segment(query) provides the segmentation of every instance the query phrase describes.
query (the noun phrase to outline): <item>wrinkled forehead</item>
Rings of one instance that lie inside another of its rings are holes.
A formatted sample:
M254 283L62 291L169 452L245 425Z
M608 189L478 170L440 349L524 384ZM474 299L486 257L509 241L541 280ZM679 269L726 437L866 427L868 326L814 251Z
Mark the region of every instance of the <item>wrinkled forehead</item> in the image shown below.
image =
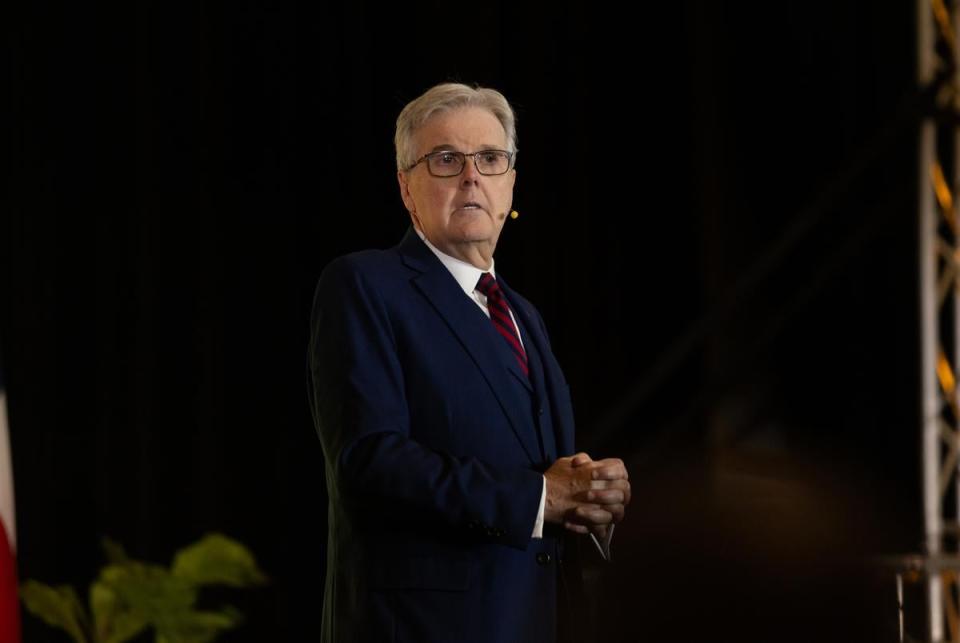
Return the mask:
M439 111L431 115L412 135L418 155L446 149L469 152L485 149L507 149L506 133L499 119L490 111L481 107L468 106Z

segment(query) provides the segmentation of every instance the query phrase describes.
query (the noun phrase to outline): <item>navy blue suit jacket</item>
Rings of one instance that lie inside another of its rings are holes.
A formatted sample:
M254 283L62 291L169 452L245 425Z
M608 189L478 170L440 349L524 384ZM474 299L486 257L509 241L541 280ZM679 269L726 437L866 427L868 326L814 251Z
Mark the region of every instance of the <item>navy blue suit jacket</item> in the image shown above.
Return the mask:
M533 306L497 277L518 321L533 368L527 380L489 319L411 229L397 247L383 251L365 251L338 258L325 268L315 293L309 353L318 431L325 455L329 505L328 565L323 616L324 641L550 643L556 640L558 560L564 555L557 531L549 528L543 539L531 538L542 489L542 473L557 457L573 454L574 424L569 388L551 350L542 318Z

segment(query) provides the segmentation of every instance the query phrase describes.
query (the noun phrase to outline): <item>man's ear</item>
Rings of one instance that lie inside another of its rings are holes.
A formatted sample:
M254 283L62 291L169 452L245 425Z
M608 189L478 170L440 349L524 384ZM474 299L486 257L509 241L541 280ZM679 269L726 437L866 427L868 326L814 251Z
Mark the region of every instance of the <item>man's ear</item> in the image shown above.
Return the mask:
M405 172L398 170L397 174L397 178L400 190L402 200L407 210L411 212L415 210L415 205L409 190L408 178Z

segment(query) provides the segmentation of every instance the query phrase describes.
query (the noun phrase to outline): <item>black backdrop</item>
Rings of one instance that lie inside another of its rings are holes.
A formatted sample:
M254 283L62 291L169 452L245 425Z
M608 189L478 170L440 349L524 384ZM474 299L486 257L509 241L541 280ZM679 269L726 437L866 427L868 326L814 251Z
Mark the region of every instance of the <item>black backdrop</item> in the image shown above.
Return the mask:
M8 167L3 198L1 345L7 382L16 481L20 576L84 587L101 563L100 535L117 538L133 555L161 562L208 530L221 530L249 544L274 582L264 590L227 596L248 614L248 623L223 640L313 640L318 635L326 522L321 453L309 417L303 373L311 294L323 265L344 251L395 244L408 226L393 176L392 126L401 106L437 81L453 80L497 86L518 109L519 154L515 205L522 217L508 223L497 254L498 270L540 307L574 393L580 443L596 457L620 455L630 463L636 499L615 541L618 564L600 571L596 608L605 640L875 640L896 635L891 581L869 563L873 555L918 550L921 535L918 446L914 125L904 103L913 90L913 7L850 2L720 3L689 1L619 8L601 3L430 3L315 5L137 3L120 8L19 6L5 10ZM26 616L25 641L63 640Z

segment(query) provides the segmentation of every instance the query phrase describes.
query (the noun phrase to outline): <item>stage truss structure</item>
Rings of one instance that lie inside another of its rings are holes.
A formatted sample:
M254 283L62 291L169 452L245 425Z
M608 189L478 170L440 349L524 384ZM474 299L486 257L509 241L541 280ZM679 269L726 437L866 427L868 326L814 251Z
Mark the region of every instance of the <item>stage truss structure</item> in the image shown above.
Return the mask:
M960 30L960 0L917 0L917 80L920 92L930 97L918 128L918 238L922 411L922 481L925 552L921 555L908 557L896 574L900 640L913 640L905 633L903 610L904 580L922 583L926 600L926 639L933 642L951 641L960 643L960 392L956 383L960 362L960 204L960 84L960 47L956 38Z

